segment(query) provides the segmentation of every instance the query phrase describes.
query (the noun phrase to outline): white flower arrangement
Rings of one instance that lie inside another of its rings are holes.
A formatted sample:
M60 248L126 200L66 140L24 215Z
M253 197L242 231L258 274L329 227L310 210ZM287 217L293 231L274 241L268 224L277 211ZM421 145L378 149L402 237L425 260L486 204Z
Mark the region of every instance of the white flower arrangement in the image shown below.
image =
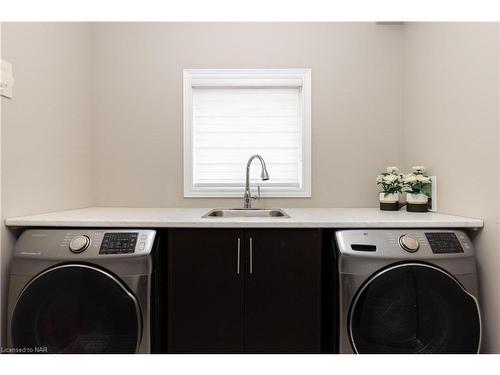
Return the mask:
M407 192L413 194L424 194L428 196L427 189L427 185L431 183L430 177L424 175L425 167L421 166L415 166L411 169L413 169L413 173L403 175L402 179L403 189Z
M403 184L403 180L402 182L403 175L399 173L399 169L396 167L387 167L386 172L382 173L377 176L376 180L377 184L381 187L382 191L385 195L398 193L402 192Z

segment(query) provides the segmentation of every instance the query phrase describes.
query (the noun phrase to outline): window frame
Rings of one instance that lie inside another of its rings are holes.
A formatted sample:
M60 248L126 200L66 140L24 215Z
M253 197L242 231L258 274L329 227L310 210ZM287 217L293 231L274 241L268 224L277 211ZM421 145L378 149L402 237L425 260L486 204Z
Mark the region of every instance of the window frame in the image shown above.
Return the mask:
M198 187L194 186L193 165L193 87L300 87L301 99L301 144L302 158L300 187L283 187L262 185L261 197L300 198L311 198L311 69L183 69L183 148L184 198L214 198L243 197L243 188L234 186ZM252 182L252 186L258 185Z

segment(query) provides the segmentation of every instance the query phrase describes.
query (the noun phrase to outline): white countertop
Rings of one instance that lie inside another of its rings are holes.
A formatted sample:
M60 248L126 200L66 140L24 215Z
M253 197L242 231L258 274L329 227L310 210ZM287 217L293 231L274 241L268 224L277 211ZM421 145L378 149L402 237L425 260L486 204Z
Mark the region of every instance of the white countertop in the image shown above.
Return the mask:
M404 228L482 228L484 222L480 219L435 213L409 213L404 210L395 212L381 211L377 208L282 208L291 218L201 218L204 214L208 212L211 208L128 208L106 207L92 207L20 217L6 218L6 225L10 227L110 227L123 228L127 227L142 228L204 227L211 228L236 228L240 227L257 228Z

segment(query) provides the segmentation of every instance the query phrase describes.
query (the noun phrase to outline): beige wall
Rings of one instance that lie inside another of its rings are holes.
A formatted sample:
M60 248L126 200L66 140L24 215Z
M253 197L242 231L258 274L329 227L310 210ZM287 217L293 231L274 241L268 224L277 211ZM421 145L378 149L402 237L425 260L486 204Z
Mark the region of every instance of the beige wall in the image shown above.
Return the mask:
M404 166L425 165L430 167L430 172L438 176L438 203L440 212L485 218L485 228L476 239L478 266L480 275L481 299L485 320L484 341L486 351L500 353L500 316L498 286L500 282L500 250L498 242L499 172L498 158L499 70L498 48L499 44L498 24L438 23L416 23L406 25L404 32L404 127L402 140L404 147L403 154Z
M4 299L7 283L6 273L7 273L8 266L4 260L4 254L3 247L1 246L3 239L3 233L4 229L3 225L0 225L0 345L4 344L3 343L3 333L4 331L3 326L5 318L3 308L5 299ZM2 133L2 103L3 101L0 96L0 165L1 167L2 155L1 151ZM0 167L0 216L1 218L2 206L2 201L1 197L2 189L2 178L3 172ZM2 58L2 24L0 21L0 61Z
M499 33L497 24L408 24L404 26L383 26L372 23L296 24L175 24L107 23L94 25L80 24L4 24L1 37L3 57L13 63L16 82L13 100L2 99L2 217L96 205L137 206L240 206L240 200L183 199L182 190L182 68L312 68L313 188L311 199L266 200L259 205L309 207L376 206L374 175L387 165L426 164L439 178L439 208L441 212L480 217L486 219L486 227L476 239L486 329L485 349L500 353L500 310L496 287L499 283L498 221L499 193L498 152L500 95ZM12 248L13 234L2 230L2 289ZM471 177L464 180L461 175L462 170Z
M15 77L14 98L10 100L2 97L2 142L1 146L2 160L2 223L5 217L88 206L93 204L92 188L90 107L91 45L91 30L89 24L43 23L2 23L2 57L12 63ZM12 249L13 235L3 227L1 252L2 274L2 305L5 309L6 273ZM3 318L2 327L4 332L6 322Z
M95 196L97 205L170 207L189 206L241 206L241 199L183 199L182 119L182 69L187 68L312 68L312 199L266 199L256 204L271 206L336 207L358 207L377 206L374 177L381 168L399 163L398 143L402 120L401 105L402 68L401 63L401 26L383 26L372 23L271 23L159 24L129 23L103 23L94 28L94 132L96 169Z

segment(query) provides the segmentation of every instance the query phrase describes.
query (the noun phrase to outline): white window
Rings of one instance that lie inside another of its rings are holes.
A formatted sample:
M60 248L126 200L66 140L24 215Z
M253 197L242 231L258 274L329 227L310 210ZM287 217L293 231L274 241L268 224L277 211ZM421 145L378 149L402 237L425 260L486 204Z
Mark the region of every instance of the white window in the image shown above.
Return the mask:
M267 182L260 179L261 168L258 160L254 160L251 170L250 180L251 186L260 185L262 197L311 197L311 115L310 110L311 96L310 69L238 70L220 70L192 69L184 71L184 197L242 197L245 183L246 164L251 155L258 154L264 158L270 177Z

